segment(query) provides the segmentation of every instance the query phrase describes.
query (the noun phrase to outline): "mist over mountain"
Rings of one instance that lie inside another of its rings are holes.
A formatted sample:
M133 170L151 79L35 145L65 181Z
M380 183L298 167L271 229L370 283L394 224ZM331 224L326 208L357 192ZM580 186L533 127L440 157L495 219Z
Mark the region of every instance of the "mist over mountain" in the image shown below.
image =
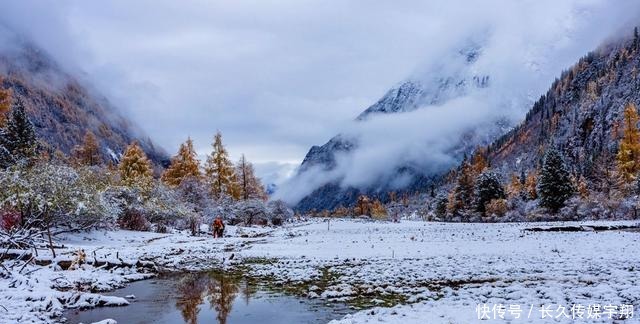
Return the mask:
M40 140L47 144L45 149L51 152L58 150L69 155L75 146L81 144L86 133L90 131L96 135L103 158L108 161L117 162L127 145L134 141L138 141L150 158L158 165L165 164L168 158L163 149L157 146L134 124L120 113L113 105L85 80L80 80L68 72L48 54L23 36L1 27L0 34L0 73L3 88L11 89L13 97L21 99Z
M364 194L385 200L389 191L407 192L428 191L436 179L477 147L487 145L516 125L535 100L562 70L569 66L585 53L619 31L616 27L601 32L599 38L584 42L585 34L594 32L590 23L601 18L589 11L573 11L569 10L565 21L560 22L555 31L509 30L509 24L482 26L459 41L448 41L449 47L434 61L429 62L406 79L391 89L375 103L366 109L344 130L322 146L313 146L306 155L296 175L286 183L279 187L274 197L283 198L303 211L329 209L353 204L358 195Z

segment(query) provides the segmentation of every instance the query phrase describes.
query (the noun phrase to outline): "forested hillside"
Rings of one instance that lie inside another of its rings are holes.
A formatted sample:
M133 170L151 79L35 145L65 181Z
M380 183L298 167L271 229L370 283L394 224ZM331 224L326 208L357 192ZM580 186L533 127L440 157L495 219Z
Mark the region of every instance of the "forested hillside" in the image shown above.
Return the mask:
M480 215L494 219L521 220L539 217L572 219L591 218L636 218L637 199L640 164L640 138L638 130L638 105L640 101L640 81L637 76L640 65L640 43L637 27L630 37L608 43L588 54L558 78L533 106L522 123L487 147L478 148L473 157L467 159L443 181L440 197L434 199L429 207L440 217L452 219L482 219Z
M82 141L89 131L95 136L102 158L116 163L128 144L134 140L138 141L155 165L167 164L168 155L158 147L104 98L67 73L50 58L47 54L28 44L18 44L15 49L0 52L0 75L2 88L11 90L13 97L21 99L38 136L47 146L46 150L52 153L58 150L66 154L71 154L75 146Z

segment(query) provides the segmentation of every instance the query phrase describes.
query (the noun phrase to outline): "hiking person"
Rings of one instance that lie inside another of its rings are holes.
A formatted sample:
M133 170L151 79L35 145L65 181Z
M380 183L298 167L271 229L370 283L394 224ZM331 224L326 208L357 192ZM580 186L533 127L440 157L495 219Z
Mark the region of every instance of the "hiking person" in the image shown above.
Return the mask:
M224 228L225 227L221 217L219 216L217 216L214 221L213 224L213 237L215 238L219 238L223 236Z

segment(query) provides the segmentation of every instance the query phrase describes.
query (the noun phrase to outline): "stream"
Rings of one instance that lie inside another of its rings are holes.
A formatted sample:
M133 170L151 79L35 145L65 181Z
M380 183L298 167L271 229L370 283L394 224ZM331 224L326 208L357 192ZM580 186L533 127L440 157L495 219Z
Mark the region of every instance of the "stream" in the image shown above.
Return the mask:
M130 305L121 307L102 307L86 310L71 310L64 314L69 323L90 323L106 319L113 319L120 323L204 323L233 324L256 323L264 324L279 323L326 323L331 320L341 318L350 311L345 304L328 303L322 301L289 295L275 290L252 280L238 275L215 271L216 272L191 273L164 275L151 279L130 283L125 287L105 294L122 297L134 295L136 298L128 298Z

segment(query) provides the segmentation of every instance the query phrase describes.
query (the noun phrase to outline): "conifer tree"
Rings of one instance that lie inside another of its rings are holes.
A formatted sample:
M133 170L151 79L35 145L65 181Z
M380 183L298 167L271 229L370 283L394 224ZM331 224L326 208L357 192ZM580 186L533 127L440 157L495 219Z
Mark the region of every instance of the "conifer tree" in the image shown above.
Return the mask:
M27 116L21 99L17 98L14 103L10 116L0 138L0 146L4 147L5 152L9 156L5 156L11 161L3 161L6 163L28 162L35 157L37 153L38 143L33 125Z
M554 148L550 148L545 155L537 186L537 191L540 198L540 206L550 209L554 213L564 206L564 202L573 195L575 191L571 181L571 177L561 154Z
M623 124L624 122L623 136L619 144L619 148L617 156L618 166L620 172L626 183L633 181L640 170L640 131L638 128L638 123L639 119L636 104L630 103L625 106Z
M235 199L239 199L241 194L237 182L238 181L235 173L233 165L228 156L228 153L222 142L222 134L218 131L214 137L213 150L206 160L205 173L210 186L211 193L214 198L219 199L225 196L231 197Z
M265 200L268 198L260 179L256 177L253 165L247 161L244 153L236 165L236 173L237 181L240 192L240 197L245 200L252 199L260 199Z
M189 137L186 142L181 145L177 154L177 155L172 158L170 166L166 169L162 176L162 181L166 184L170 186L176 187L180 185L184 179L190 178L201 179L200 165L193 144L193 142Z
M505 193L503 188L499 181L498 176L494 173L489 171L481 173L476 181L474 190L475 194L476 211L484 213L485 209L487 203L494 199L505 199Z
M136 141L127 147L120 162L118 167L122 183L127 186L134 187L132 186L143 187L148 185L152 179L153 175L153 171L151 163L144 152Z
M89 166L99 165L103 163L102 156L100 152L100 148L96 136L89 130L85 135L83 140L83 144L74 148L73 152L74 158L76 163Z

